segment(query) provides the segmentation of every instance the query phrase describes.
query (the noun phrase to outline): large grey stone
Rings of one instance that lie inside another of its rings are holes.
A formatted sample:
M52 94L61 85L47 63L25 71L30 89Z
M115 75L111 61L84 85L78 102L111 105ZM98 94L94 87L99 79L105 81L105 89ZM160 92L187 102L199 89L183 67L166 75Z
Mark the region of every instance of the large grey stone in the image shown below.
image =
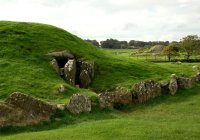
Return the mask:
M64 69L64 75L67 82L72 85L75 85L76 75L76 61L77 60L73 59L71 60L70 60L65 64Z
M64 50L62 51L54 52L47 54L50 56L58 60L67 59L73 59L74 57L68 50Z
M89 74L91 79L94 77L94 62L84 61L81 62L81 68L80 66L81 71L85 70L88 71Z
M183 89L188 89L193 87L195 83L194 81L195 81L192 77L188 78L189 77L178 77L177 80L178 88Z
M169 84L169 90L171 95L175 95L178 89L177 78L175 74L172 74Z
M143 81L139 83L135 84L134 89L135 93L138 97L138 102L141 103L146 102L148 100L157 96L160 96L161 94L161 87L159 83L153 80L149 80L147 81Z
M100 108L107 108L111 109L115 106L122 105L128 105L132 104L132 94L130 92L123 90L118 90L111 92L107 92L99 94L98 96Z
M91 82L91 79L88 71L87 70L83 70L83 72L82 70L79 77L80 83L80 87L83 88L87 88Z
M90 98L84 95L79 94L75 94L70 97L70 101L67 107L67 108L70 112L74 114L78 114L82 112L90 112L91 110L91 102Z
M32 97L19 92L15 92L8 97L10 98L7 98L6 103L11 104L15 106L24 110L33 116L38 116L40 115L49 117L53 114L55 113L56 109L57 108L53 105L47 103L38 99Z

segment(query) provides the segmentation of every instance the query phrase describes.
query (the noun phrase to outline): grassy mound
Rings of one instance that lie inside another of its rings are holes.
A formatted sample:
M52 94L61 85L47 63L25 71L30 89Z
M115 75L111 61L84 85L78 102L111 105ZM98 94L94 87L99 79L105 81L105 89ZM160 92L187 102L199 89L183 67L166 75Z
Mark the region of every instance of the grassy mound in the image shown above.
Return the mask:
M146 79L154 79L159 80L168 78L171 73L174 73L174 70L164 66L143 61L135 60L124 56L120 57L102 49L96 47L71 34L64 30L56 27L44 24L19 22L0 21L0 99L5 99L10 94L15 91L26 93L47 100L57 102L66 102L66 99L74 93L80 92L89 95L93 95L92 90L78 89L67 84L63 79L59 77L49 64L50 59L46 54L53 51L58 51L66 49L70 50L77 58L91 60L95 62L95 77L90 87L90 89L97 91L110 90L114 89L118 86L128 88L132 87L133 83ZM57 89L60 84L64 84L67 88L66 94L59 95ZM179 74L184 66L179 66L177 71Z

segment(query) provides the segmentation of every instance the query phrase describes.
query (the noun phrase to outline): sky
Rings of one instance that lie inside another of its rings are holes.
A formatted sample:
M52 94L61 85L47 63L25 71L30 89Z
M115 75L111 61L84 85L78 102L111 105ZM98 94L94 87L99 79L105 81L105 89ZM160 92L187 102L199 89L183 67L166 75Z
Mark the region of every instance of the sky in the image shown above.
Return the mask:
M0 20L19 21L36 22L50 24L64 29L84 39L91 39L104 40L108 38L112 38L120 40L127 40L159 41L179 41L183 37L189 35L200 35L200 0L0 0Z

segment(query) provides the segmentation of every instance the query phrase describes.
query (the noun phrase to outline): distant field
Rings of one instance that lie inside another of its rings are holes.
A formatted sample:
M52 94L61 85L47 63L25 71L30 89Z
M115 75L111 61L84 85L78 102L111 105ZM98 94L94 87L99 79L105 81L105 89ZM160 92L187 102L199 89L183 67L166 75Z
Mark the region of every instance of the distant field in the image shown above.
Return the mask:
M97 114L94 112L88 114L84 114L79 116L79 120L86 120L81 123L74 125L64 125L57 129L45 131L37 132L22 132L18 134L1 135L1 140L67 140L108 140L112 139L123 140L161 140L170 140L174 139L179 140L200 140L200 108L199 110L200 102L200 84L198 86L192 89L183 91L179 91L177 95L173 96L163 96L152 100L145 104L127 108L121 111L101 111Z

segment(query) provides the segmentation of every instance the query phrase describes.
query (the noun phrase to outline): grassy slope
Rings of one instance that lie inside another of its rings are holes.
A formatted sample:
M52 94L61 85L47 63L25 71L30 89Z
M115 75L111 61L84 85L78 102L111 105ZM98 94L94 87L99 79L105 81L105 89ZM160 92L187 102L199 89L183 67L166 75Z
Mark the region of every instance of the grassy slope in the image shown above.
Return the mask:
M7 135L2 135L1 140L19 140L23 139L30 140L41 140L45 139L52 140L63 140L67 139L74 140L80 140L84 139L93 140L107 140L112 139L127 140L136 139L140 140L147 139L169 139L167 140L175 139L179 140L186 139L191 140L196 139L200 139L200 112L199 108L200 104L200 90L199 92L200 85L192 89L183 91L179 91L176 96L162 96L150 101L146 104L140 105L133 107L133 106L121 112L100 112L96 117L94 112L87 116L92 116L97 119L92 121L92 117L87 119L91 121L80 123L75 125L63 126L62 128L51 130L39 132L24 132L19 134ZM85 115L80 115L79 118L80 120L85 118Z
M95 61L95 78L92 83L90 88L99 91L113 89L119 86L128 88L132 87L133 83L146 79L155 79L159 80L168 78L171 73L174 73L174 70L157 64L150 63L127 58L129 57L120 57L111 53L95 47L85 42L79 38L61 29L49 25L33 23L14 22L2 21L0 23L0 99L5 99L10 94L15 91L19 91L39 97L49 101L60 102L65 102L71 94L79 92L90 95L92 95L92 92L88 90L77 89L65 83L65 81L59 77L49 65L50 58L47 57L46 54L53 51L57 51L65 49L69 49L77 57ZM57 89L60 84L64 84L68 87L68 91L64 94L61 95L57 93ZM177 72L181 73L183 67L191 67L186 65L184 66L177 66ZM192 70L188 70L190 75Z

